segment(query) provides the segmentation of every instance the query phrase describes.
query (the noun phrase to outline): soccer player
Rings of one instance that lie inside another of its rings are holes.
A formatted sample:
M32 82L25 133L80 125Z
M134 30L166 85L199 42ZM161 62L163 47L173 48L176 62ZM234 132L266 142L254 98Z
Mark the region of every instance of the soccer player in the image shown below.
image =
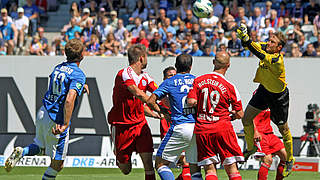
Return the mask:
M268 174L269 169L272 163L273 159L272 160L273 155L278 155L280 159L280 162L277 168L276 179L277 180L281 180L284 178L282 172L283 174L283 171L286 159L286 152L284 146L282 142L277 136L273 134L273 130L270 124L271 121L270 116L270 110L268 109L263 111L262 111L255 117L254 122L255 129L254 130L254 140L256 141L256 145L258 149L258 152L256 152L255 157L260 157L262 161L261 166L258 173L258 180L267 180Z
M153 146L153 142L150 129L145 118L144 108L143 104L147 101L149 97L145 92L148 91L153 92L157 87L154 81L147 73L143 71L147 66L147 52L145 46L138 44L131 46L128 50L128 56L129 66L119 71L116 76L113 91L113 106L108 115L108 122L111 126L112 138L115 145L115 150L114 152L116 156L118 166L122 172L122 173L126 175L130 173L132 168L131 157L133 151L137 151L142 159L145 171L145 180L155 180L155 176L152 159Z
M195 76L190 74L193 59L191 55L183 54L176 57L176 61L175 66L177 70L177 74L174 76L165 80L153 93L148 100L147 103L149 107L159 113L163 112L156 103L157 99L161 99L167 95L169 95L171 115L171 125L163 140L161 142L157 152L155 165L158 173L162 180L174 180L174 175L168 166L170 162L175 163L179 158L181 153L185 150L187 160L190 164L190 168L192 179L202 179L200 169L197 165L196 143L193 133L195 120L192 113L193 108L188 108L186 104L186 98L190 88L191 88Z
M45 149L46 154L51 157L51 163L43 175L42 179L55 179L58 172L62 170L64 160L66 156L68 147L70 124L72 113L77 103L77 99L82 93L84 88L87 93L89 93L87 85L85 85L86 78L84 73L79 67L80 63L83 59L84 46L80 40L74 39L68 42L65 47L65 52L68 60L56 66L50 76L50 82L48 90L43 99L43 105L38 112L36 120L36 136L34 139L34 143L26 147L16 147L5 163L5 169L9 172L23 156L32 156L40 153L41 149Z
M253 119L263 110L270 108L271 120L277 125L279 130L282 135L287 155L287 160L283 174L285 177L289 175L292 170L295 160L293 156L293 145L292 136L287 123L289 104L289 92L285 78L285 69L283 57L281 51L286 43L286 38L281 32L277 32L272 35L267 43L263 42L253 42L247 33L246 25L242 24L237 30L237 35L242 41L242 45L247 48L256 56L260 59L259 66L257 69L255 77L253 81L260 84L256 92L247 105L242 121L244 128L245 137L247 144L247 150L244 157L246 157L255 152L253 136L254 136L254 130Z
M242 104L239 92L235 86L224 77L230 65L230 56L225 52L218 52L213 62L214 66L214 71L196 78L193 83L193 87L188 94L188 105L197 107L197 115L194 132L196 135L196 139L198 154L198 165L204 166L206 180L216 180L218 179L215 165L220 163L219 156L226 172L228 175L230 180L241 180L242 178L237 167L237 162L245 161L237 141L237 137L233 129L231 122L231 120L240 119L243 115ZM232 110L229 112L230 105L232 106Z

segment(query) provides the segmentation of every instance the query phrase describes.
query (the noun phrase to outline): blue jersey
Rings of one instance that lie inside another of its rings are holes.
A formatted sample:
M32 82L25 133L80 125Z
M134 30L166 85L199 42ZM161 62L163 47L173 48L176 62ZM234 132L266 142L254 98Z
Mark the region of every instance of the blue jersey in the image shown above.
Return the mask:
M187 108L187 95L189 91L189 90L192 86L193 81L195 78L195 76L190 74L182 74L178 73L178 74L172 77L165 80L153 93L159 97L159 100L167 95L169 95L170 104L171 108L171 119L173 124L191 123L195 123L195 120L192 114L188 112L190 108Z
M67 62L63 62L55 67L53 71L50 75L50 82L48 90L45 95L43 99L43 104L45 108L48 112L50 118L57 124L64 124L64 106L67 95L70 89L73 89L77 91L78 96L80 96L83 90L83 87L85 83L86 79L85 75L82 71L77 65L76 63ZM75 105L76 107L76 102Z

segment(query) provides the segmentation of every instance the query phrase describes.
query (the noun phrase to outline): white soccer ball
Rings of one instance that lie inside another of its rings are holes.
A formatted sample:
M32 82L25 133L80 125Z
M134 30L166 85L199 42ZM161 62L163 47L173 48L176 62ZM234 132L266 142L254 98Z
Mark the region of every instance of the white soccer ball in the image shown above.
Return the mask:
M213 6L210 0L196 0L193 4L193 5L192 9L194 14L199 18L205 18L209 17L209 16L213 11Z

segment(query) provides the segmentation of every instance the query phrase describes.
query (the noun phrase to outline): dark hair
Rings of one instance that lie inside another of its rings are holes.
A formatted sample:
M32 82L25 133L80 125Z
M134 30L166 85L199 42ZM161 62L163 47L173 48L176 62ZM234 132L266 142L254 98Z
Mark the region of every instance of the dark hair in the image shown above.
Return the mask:
M140 44L136 44L132 46L128 49L128 60L130 65L133 64L138 61L141 56L145 56L146 54L146 47L144 45Z
M68 41L65 47L65 53L67 57L67 61L70 62L75 62L80 61L84 58L83 57L82 53L84 49L83 43L79 40L77 39L73 39Z
M73 1L70 6L69 12L72 13L73 12L72 5L74 2L77 6L77 9L79 13L80 11L79 5L77 1Z
M192 64L193 60L192 56L188 54L180 54L180 55L176 57L176 61L175 66L177 70L177 73L184 72L189 72L191 69Z
M177 70L172 66L170 66L166 68L163 70L163 76L166 77L167 76L167 72L173 70Z

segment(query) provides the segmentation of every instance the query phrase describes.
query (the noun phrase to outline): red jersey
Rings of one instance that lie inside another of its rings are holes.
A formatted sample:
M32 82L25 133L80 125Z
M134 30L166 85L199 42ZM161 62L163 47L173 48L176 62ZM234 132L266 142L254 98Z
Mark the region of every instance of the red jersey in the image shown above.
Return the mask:
M157 88L157 86L152 78L145 72L143 72L139 75L136 74L130 66L126 68L119 71L115 79L115 84L113 90L113 97L112 95L113 102L113 106L108 115L108 123L113 125L122 124L136 124L147 120L145 118L144 111L143 102L137 98L128 90L128 86L132 85L136 85L137 87L145 92L147 91L152 92Z
M193 83L193 87L188 94L188 98L192 98L197 100L197 118L194 131L196 134L207 133L215 133L219 131L226 130L234 128L233 127L230 120L231 120L229 109L230 105L232 105L232 109L236 111L242 110L242 104L241 100L240 95L236 87L231 83L221 74L215 72L206 74L196 78Z
M270 111L268 108L267 110L261 111L262 112L258 114L254 119L255 128L259 131L258 132L266 134L273 133L273 131L272 127L270 123L271 122L270 115Z
M143 44L147 49L149 46L149 42L146 38L142 39L141 39L138 37L134 38L131 40L132 45L133 44Z

